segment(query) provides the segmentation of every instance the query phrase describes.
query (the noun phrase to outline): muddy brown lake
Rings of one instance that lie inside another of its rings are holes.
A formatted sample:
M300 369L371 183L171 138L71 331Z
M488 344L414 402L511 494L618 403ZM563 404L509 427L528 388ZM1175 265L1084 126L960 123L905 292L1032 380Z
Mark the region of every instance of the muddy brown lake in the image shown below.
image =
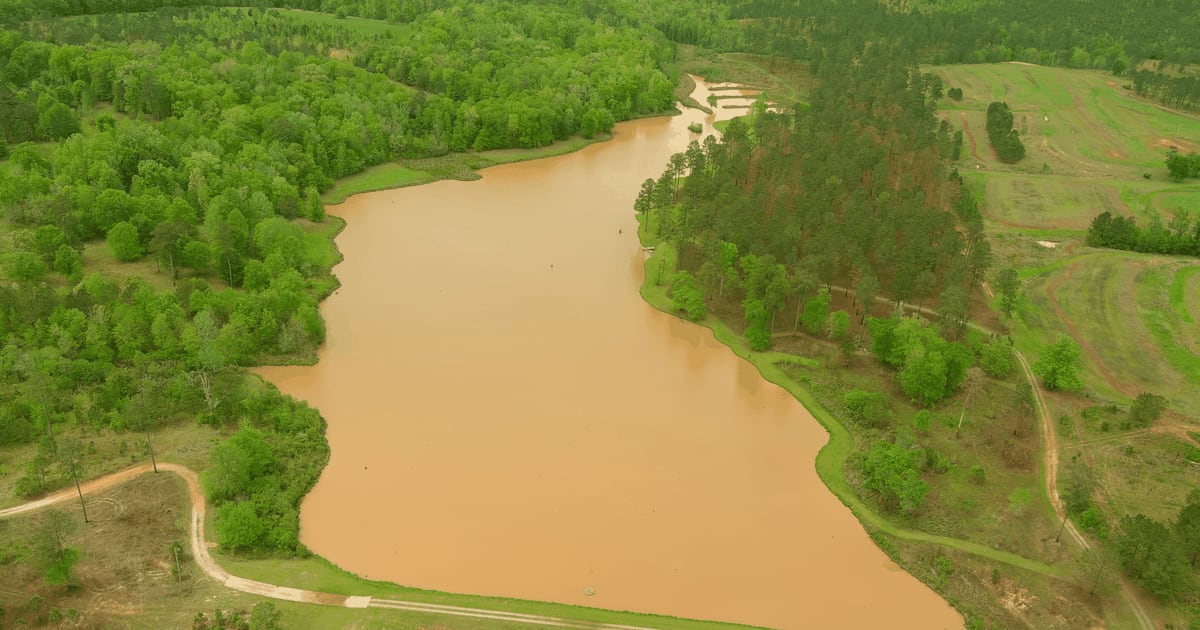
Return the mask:
M327 420L332 459L302 507L302 541L315 552L358 575L422 588L549 601L786 628L962 628L962 619L945 601L890 560L818 478L813 461L828 435L797 401L715 340L709 331L652 309L638 294L644 257L638 243L632 203L643 179L659 176L670 155L698 136L686 128L696 121L710 134L713 117L689 109L681 116L620 123L612 139L565 156L488 168L478 182L451 181L356 196L328 210L348 221L337 242L346 259L335 270L343 286L321 306L330 332L316 366L262 369L264 377L318 409ZM693 97L705 103L708 87L700 82Z

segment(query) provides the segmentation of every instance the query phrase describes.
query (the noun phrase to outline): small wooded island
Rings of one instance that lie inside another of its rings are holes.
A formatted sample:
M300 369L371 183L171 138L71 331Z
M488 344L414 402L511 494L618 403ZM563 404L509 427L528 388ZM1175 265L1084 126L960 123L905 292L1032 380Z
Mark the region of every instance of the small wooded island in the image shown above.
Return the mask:
M338 628L343 627L792 627L1143 628L1200 626L1200 130L1200 7L1183 2L1060 4L1018 0L806 3L638 0L277 0L255 3L190 0L0 0L0 627Z

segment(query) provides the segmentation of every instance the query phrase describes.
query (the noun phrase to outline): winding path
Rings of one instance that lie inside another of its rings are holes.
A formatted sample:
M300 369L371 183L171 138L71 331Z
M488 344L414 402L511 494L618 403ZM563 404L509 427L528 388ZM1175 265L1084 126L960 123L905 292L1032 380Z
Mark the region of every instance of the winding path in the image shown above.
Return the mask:
M210 555L204 535L206 500L199 486L197 474L185 466L168 463L158 463L158 470L176 474L187 483L192 508L189 539L193 558L205 574L230 589L265 597L287 601L355 608L377 608L520 623L561 628L592 630L650 630L645 628L485 609L479 609L364 596L351 596L313 591L260 582L232 575L220 566ZM81 493L90 494L104 490L155 470L148 463L100 477L81 484ZM0 519L32 512L60 503L76 499L77 494L67 489L43 498L0 511Z
M209 554L203 526L207 502L199 486L197 473L179 464L159 463L159 470L178 474L188 486L192 509L189 538L193 557L205 574L228 588L265 597L289 601L355 608L379 608L522 623L552 627L597 630L649 630L641 627L601 623L483 609L478 609L363 596L351 596L306 590L254 581L229 574ZM1045 489L1053 509L1072 539L1085 551L1092 547L1067 516L1057 489L1058 441L1052 418L1039 385L1026 358L1014 347L1014 353L1032 387L1045 438ZM80 489L85 494L95 493L152 471L152 465L144 464L129 468L83 483ZM43 498L0 511L0 519L31 512L59 503L74 499L76 494L67 489ZM1128 582L1121 577L1122 594L1144 630L1152 630L1156 627L1141 605ZM995 557L997 553L983 553L979 546L968 541L956 541L963 550L1021 566L1031 561L1023 558ZM906 532L906 537L944 544L937 536L920 536L921 532ZM904 308L937 317L932 309L906 304ZM1000 334L990 328L969 322L969 326L987 334ZM891 303L887 298L877 297L877 301Z
M1092 547L1067 516L1057 488L1057 476L1059 459L1057 434L1048 407L1045 402L1041 388L1026 357L1013 346L1013 352L1032 388L1035 397L1038 414L1041 419L1045 443L1044 460L1046 494L1058 518L1069 535L1085 552ZM1143 630L1153 630L1157 627L1145 611L1127 580L1121 575L1119 580L1123 597L1129 605ZM937 313L931 309L905 304L905 308L936 317ZM1001 334L996 331L976 323L968 322L968 326L986 334ZM877 297L877 301L892 303L887 298ZM985 291L992 296L992 290L985 285Z

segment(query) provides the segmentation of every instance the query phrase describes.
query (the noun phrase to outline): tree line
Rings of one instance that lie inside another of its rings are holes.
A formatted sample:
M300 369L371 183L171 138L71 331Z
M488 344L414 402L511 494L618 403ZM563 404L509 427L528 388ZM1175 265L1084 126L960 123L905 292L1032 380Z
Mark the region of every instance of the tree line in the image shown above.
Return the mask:
M1170 150L1167 155L1166 162L1169 178L1173 181L1178 183L1188 179L1200 178L1200 153L1193 152L1189 154L1185 155L1176 150Z
M1087 245L1121 250L1170 255L1184 255L1200 257L1200 224L1191 213L1184 211L1177 212L1171 220L1165 223L1158 214L1151 215L1149 223L1143 227L1131 216L1115 215L1107 211L1095 217L1089 226L1086 238Z
M1112 0L1075 0L1050 4L1031 0L922 2L901 4L864 0L830 3L798 3L779 0L623 0L601 3L588 0L560 0L529 5L527 9L545 13L532 32L537 40L537 29L570 33L574 27L559 30L562 18L580 17L609 26L648 29L674 42L725 51L746 51L819 61L821 47L812 45L815 37L834 36L902 42L908 53L921 62L933 64L1020 61L1034 64L1109 71L1117 75L1129 74L1135 92L1175 107L1194 109L1200 101L1200 84L1192 66L1200 63L1200 46L1189 29L1200 19L1200 9L1192 3L1161 0L1133 4ZM417 22L436 14L472 19L477 16L459 0L272 0L255 4L360 16L403 24ZM15 23L43 16L144 12L162 7L243 6L248 3L229 0L75 0L0 0L0 21Z
M1130 74L1130 86L1137 95L1153 99L1170 107L1193 111L1200 110L1200 77L1192 73L1185 67L1169 72L1165 70L1134 69Z
M1003 102L991 102L987 110L987 132L991 143L1001 161L1009 164L1019 162L1025 155L1025 149L1014 126L1014 117L1007 103Z

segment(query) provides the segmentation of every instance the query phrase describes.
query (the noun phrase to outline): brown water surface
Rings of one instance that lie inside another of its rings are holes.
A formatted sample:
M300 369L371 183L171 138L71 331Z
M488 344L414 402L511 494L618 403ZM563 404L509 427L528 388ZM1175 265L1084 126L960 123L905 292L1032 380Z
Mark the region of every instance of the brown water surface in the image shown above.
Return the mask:
M328 419L332 459L302 508L302 539L312 550L358 575L431 589L552 601L789 628L961 628L962 620L943 600L888 559L814 473L814 457L828 436L799 403L713 339L709 331L654 310L638 296L643 261L631 205L642 180L659 175L669 156L692 140L687 124L713 121L690 109L682 116L621 123L612 140L563 157L490 168L475 182L444 181L413 188L359 195L331 210L349 223L337 241L346 258L336 271L344 286L321 306L330 331L317 366L262 369L282 390L313 404ZM704 103L708 93L702 82L693 97Z

